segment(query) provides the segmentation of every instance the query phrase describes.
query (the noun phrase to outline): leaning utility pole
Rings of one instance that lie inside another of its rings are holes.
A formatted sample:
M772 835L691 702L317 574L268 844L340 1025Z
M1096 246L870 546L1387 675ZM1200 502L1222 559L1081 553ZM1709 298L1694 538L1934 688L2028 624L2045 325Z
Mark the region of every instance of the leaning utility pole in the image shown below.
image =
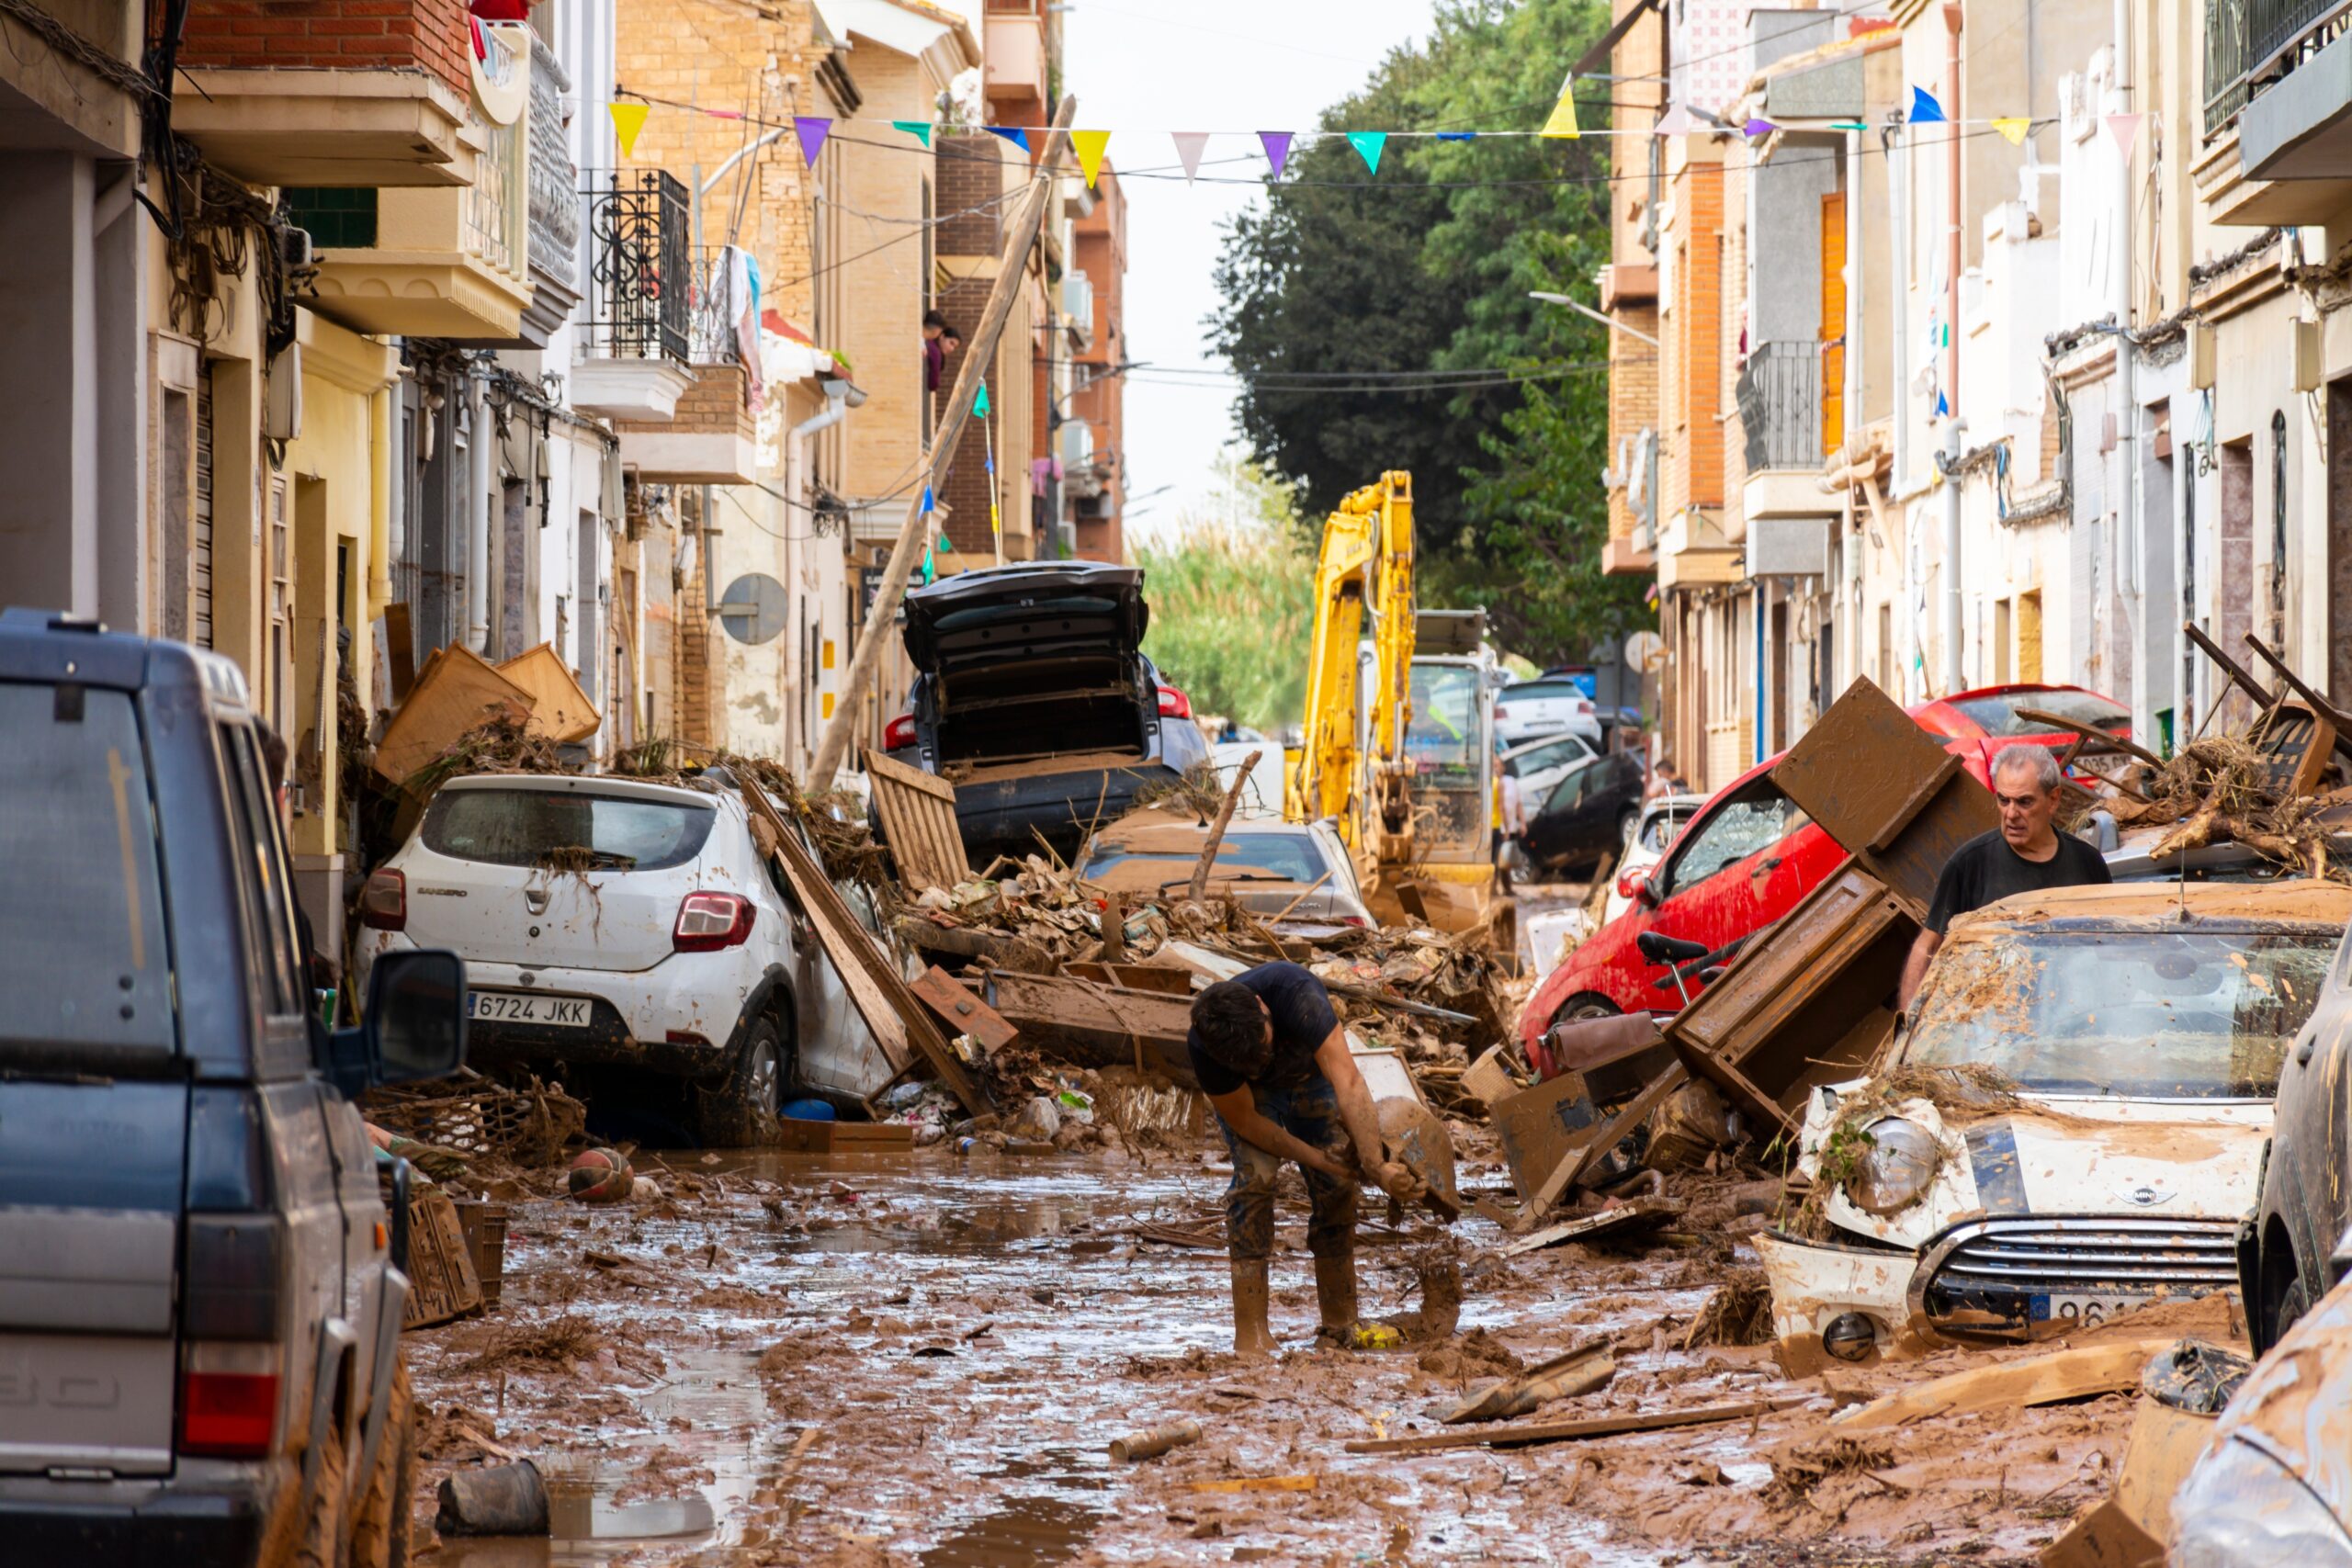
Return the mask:
M828 787L845 756L864 698L874 678L916 560L922 556L926 515L923 499L942 485L1012 304L1029 251L1037 239L1068 141L1075 109L1074 96L1062 98L1042 155L998 257L998 269L978 330L969 343L923 473L922 491L911 502L860 635L831 720L812 762L806 787L814 792Z

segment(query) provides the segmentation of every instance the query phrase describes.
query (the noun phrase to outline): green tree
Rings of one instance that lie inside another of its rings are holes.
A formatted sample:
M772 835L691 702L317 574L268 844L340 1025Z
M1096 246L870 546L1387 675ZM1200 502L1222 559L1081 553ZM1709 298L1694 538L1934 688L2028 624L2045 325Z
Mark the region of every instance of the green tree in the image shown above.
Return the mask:
M1133 547L1152 611L1144 648L1168 679L1188 694L1197 715L1227 716L1272 734L1302 716L1311 629L1310 604L1314 563L1302 540L1295 489L1236 453L1221 455L1208 514L1182 518L1172 542L1140 541Z

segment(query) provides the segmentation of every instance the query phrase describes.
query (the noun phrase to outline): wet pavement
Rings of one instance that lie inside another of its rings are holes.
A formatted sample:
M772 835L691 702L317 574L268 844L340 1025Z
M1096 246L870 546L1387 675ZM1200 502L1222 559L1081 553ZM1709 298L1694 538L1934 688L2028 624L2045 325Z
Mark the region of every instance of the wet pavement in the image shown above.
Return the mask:
M555 1200L557 1172L532 1173L502 1191L513 1203L503 1306L490 1317L409 1336L424 1427L416 1497L422 1560L447 1568L538 1568L544 1564L964 1564L1281 1562L1636 1563L1728 1561L2025 1561L2103 1487L2130 1406L2118 1399L2009 1418L1997 1467L1966 1421L1900 1438L1870 1478L1794 1497L1774 1484L1774 1446L1817 1431L1833 1404L1888 1380L1952 1371L1951 1359L1789 1381L1762 1348L1678 1348L1681 1334L1727 1266L1753 1264L1726 1202L1636 1253L1567 1247L1500 1262L1479 1255L1504 1238L1487 1222L1362 1228L1359 1258L1366 1316L1414 1306L1413 1258L1440 1245L1466 1259L1462 1334L1433 1347L1360 1356L1313 1348L1314 1301L1296 1179L1281 1210L1273 1318L1283 1354L1254 1366L1230 1357L1225 1253L1139 1243L1136 1225L1213 1218L1225 1179L1221 1151L1185 1149L1136 1163L1120 1156L641 1155L637 1166L665 1189L660 1202L598 1211ZM1426 1407L1504 1368L1502 1347L1530 1363L1601 1334L1617 1337L1618 1377L1606 1391L1545 1407L1543 1419L1767 1398L1810 1402L1757 1422L1511 1450L1352 1457L1345 1442L1430 1429ZM432 1540L432 1486L457 1463L499 1462L481 1438L539 1463L555 1503L553 1540ZM1114 1436L1188 1416L1206 1429L1203 1442L1138 1464L1113 1464L1105 1450ZM1500 1193L1500 1169L1470 1161L1464 1185Z

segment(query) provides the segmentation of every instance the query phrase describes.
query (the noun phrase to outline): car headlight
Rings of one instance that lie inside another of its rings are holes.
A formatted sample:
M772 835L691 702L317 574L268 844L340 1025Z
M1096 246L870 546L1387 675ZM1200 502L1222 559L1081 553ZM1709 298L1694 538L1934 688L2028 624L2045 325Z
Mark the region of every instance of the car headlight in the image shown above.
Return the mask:
M2352 1568L2352 1535L2305 1483L2252 1443L2231 1438L2210 1451L2198 1464L2174 1501L2175 1541L2170 1562L2179 1568Z
M1871 1145L1844 1185L1849 1201L1866 1213L1883 1217L1895 1213L1917 1201L1931 1186L1942 1155L1937 1139L1919 1124L1903 1117L1885 1117L1862 1129Z

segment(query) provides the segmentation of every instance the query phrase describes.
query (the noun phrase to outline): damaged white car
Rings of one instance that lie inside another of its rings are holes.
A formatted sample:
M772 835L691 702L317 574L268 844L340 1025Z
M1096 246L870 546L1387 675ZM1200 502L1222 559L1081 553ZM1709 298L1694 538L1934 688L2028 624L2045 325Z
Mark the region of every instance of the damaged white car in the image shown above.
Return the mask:
M1798 1165L1813 1190L1787 1227L1758 1236L1772 1295L1776 1334L1849 1360L1866 1360L1896 1339L2028 1338L2098 1322L2162 1296L2206 1294L2235 1284L2234 1230L2256 1199L2282 1055L2311 1010L2352 909L2352 887L2301 879L2260 886L2143 883L2025 894L1954 922L1904 1032L1869 1078L1815 1090L1808 1103Z

